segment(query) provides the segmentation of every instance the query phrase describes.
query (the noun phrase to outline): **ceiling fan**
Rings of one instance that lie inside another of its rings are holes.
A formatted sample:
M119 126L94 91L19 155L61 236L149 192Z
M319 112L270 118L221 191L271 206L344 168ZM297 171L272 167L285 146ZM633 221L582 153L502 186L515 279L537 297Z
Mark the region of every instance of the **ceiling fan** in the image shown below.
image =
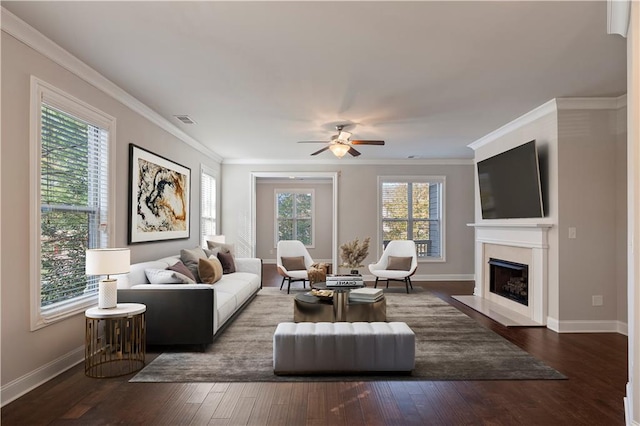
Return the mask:
M351 145L384 145L386 142L379 140L350 140L352 133L343 130L346 125L337 125L336 127L338 134L332 136L330 141L301 141L297 143L323 143L328 145L310 155L317 155L329 149L336 157L341 158L347 153L348 153L355 157L362 154Z

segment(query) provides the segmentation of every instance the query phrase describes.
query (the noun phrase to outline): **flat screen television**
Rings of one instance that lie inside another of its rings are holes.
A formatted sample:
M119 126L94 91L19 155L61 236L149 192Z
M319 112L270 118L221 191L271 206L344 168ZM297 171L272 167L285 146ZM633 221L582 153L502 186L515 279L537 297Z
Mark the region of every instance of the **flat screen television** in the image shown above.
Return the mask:
M482 214L483 219L537 218L544 217L544 212L540 179L539 164L535 140L478 162L477 164Z

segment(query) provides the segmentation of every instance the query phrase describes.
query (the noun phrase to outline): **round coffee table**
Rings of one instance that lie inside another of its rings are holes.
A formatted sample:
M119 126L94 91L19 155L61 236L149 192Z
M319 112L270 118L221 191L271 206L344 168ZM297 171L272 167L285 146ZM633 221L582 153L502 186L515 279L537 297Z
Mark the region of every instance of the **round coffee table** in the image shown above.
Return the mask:
M348 301L348 293L344 294L339 298L338 292L334 292L333 298L322 298L313 295L309 292L296 294L294 301L294 322L384 322L386 321L386 300L384 297L376 302ZM322 283L317 283L312 286L317 289L322 289L327 287ZM346 306L341 305L346 301Z

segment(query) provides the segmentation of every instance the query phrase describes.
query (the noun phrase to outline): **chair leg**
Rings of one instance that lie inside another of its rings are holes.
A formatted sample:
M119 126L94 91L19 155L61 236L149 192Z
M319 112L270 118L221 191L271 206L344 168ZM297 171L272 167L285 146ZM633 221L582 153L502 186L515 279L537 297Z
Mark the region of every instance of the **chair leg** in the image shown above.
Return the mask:
M377 288L378 279L379 279L377 276L374 284L374 288Z
M405 283L406 289L407 294L409 294L409 284L408 277L404 279Z
M407 277L408 282L411 289L413 289L412 282L410 278L411 277Z
M290 292L291 279L289 276L287 290L287 294L291 293Z
M280 288L280 290L282 290L284 283L286 279L287 278L283 276Z
M388 290L389 286L389 279L387 279L386 282L386 287Z

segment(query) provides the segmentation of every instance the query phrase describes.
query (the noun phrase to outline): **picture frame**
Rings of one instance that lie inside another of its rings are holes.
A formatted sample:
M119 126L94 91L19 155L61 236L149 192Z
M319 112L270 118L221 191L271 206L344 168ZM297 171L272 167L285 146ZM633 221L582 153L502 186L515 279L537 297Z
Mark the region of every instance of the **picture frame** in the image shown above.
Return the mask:
M131 143L129 147L129 220L128 244L179 239L188 239L190 235L190 205L191 169Z

